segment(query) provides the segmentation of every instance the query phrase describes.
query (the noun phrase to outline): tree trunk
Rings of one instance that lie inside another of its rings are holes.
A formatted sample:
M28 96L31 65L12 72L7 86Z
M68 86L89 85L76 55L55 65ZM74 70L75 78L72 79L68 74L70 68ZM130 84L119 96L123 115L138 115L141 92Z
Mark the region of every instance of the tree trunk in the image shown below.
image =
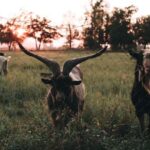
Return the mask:
M69 44L69 48L72 49L72 32L70 24L68 24L69 32L69 42L68 40Z
M41 41L40 41L38 46L38 50L40 50L41 46Z
M8 45L8 50L11 51L11 48L12 42L9 42Z

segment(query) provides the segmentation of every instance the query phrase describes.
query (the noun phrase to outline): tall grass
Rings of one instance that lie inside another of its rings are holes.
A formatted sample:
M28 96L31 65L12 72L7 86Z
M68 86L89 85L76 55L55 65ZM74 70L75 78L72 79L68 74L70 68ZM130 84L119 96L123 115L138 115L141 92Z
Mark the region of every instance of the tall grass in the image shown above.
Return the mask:
M134 112L134 108L130 100L130 93L133 81L134 61L130 59L129 55L124 53L106 53L100 57L83 63L81 64L81 68L84 73L84 82L86 86L86 94L85 105L82 117L80 120L73 120L68 124L68 128L61 130L57 130L53 128L47 107L46 96L49 86L44 86L40 79L40 72L50 72L43 64L29 57L22 53L8 53L13 57L9 63L9 74L5 77L0 76L0 149L9 150L51 150L49 149L58 150L92 150L107 150L111 149L118 150L134 149L141 150L148 150L150 145L149 135L142 139L140 138L138 133L138 122ZM67 59L91 53L92 52L71 52L42 52L38 54L55 59L62 64Z

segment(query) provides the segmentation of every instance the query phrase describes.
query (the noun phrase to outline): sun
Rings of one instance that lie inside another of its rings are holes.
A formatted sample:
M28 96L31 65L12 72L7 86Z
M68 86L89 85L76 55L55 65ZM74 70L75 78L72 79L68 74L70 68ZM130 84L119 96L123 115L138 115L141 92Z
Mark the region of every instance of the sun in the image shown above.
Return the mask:
M16 30L16 35L19 37L25 36L23 35L27 32L25 31L27 30L20 28Z

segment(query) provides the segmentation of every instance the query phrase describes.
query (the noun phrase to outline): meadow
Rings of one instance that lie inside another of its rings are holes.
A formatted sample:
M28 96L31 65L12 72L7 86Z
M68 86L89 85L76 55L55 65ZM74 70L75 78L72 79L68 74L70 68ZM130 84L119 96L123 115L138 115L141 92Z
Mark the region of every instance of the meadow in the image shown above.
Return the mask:
M34 59L20 52L7 52L7 55L11 55L12 59L9 63L9 72L6 77L0 76L0 150L149 150L150 144L150 140L149 135L145 135L143 139L139 137L139 124L135 114L133 106L130 99L130 94L133 82L135 61L126 53L106 53L95 59L82 63L80 66L84 74L84 81L86 88L86 94L84 110L80 120L72 120L64 130L58 130L53 128L47 106L46 95L50 86L45 86L41 81L40 72L49 72L46 66ZM68 59L92 53L92 51L65 51L60 52L39 52L39 54L56 60L61 63Z

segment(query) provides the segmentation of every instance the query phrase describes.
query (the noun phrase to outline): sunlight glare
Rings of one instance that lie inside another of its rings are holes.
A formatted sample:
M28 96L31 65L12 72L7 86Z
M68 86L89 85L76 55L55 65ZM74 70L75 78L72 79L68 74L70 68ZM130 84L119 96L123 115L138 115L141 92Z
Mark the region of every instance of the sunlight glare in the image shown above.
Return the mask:
M23 36L25 34L26 30L21 28L17 29L16 33L18 37Z
M52 46L56 48L58 48L62 46L66 41L66 39L64 38L59 38L61 39L53 40Z

